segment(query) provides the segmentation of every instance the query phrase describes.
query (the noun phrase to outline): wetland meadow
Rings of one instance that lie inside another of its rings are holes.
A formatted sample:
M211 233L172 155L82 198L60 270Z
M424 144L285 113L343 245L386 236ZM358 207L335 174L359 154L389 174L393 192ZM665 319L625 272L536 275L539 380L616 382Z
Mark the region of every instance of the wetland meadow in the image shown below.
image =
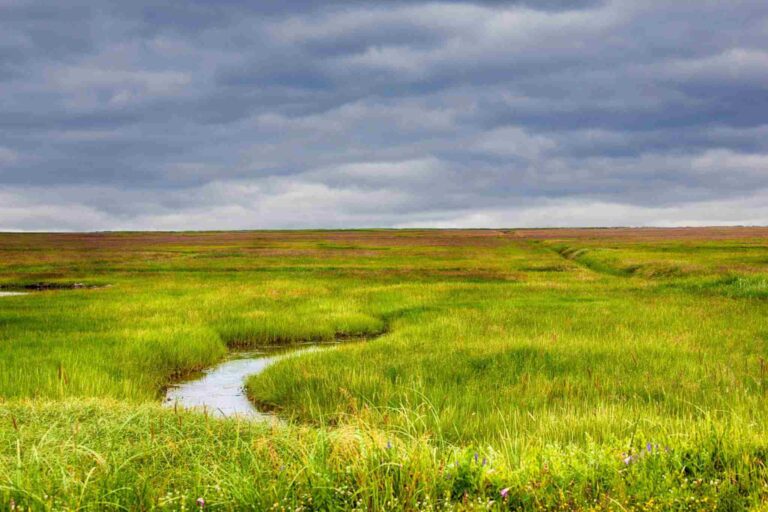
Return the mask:
M766 510L768 483L768 228L280 231L52 234L0 234L0 510ZM188 408L167 398L180 386L197 381L242 352L272 353L286 353L261 366L240 370L238 392L259 414L219 414L212 408Z

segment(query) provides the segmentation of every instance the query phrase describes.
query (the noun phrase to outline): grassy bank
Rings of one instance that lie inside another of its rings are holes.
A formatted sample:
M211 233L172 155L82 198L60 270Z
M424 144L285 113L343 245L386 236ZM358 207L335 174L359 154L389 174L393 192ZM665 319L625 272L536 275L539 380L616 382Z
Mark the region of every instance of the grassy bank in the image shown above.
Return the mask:
M641 231L372 231L336 232L190 233L71 235L0 235L0 289L25 289L40 282L53 289L0 299L0 508L16 504L35 508L195 509L201 496L206 508L349 509L489 508L570 509L742 509L758 507L768 494L768 409L767 232L748 230L645 233ZM253 400L290 421L282 427L243 424L158 407L163 388L175 378L220 361L229 348L367 335L369 340L281 361L247 383Z
M458 447L408 431L388 434L361 422L336 428L276 427L231 420L213 420L202 415L168 410L155 405L129 405L119 401L86 399L61 401L15 402L0 410L2 458L0 492L3 510L30 508L36 510L126 509L131 510L199 510L198 499L204 499L205 509L240 510L445 510L554 509L728 510L759 506L768 494L765 484L765 441L723 422L712 422L708 432L671 447L651 444L626 453L626 440L556 444L525 451L511 438L492 446Z

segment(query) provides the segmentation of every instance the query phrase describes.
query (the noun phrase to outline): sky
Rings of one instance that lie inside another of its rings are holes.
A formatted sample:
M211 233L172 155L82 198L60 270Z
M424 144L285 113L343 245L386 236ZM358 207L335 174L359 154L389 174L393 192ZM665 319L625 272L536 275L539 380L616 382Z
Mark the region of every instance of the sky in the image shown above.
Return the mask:
M490 227L768 224L768 3L763 0L570 0L446 2L397 1L147 0L0 0L0 231L54 231L394 227Z

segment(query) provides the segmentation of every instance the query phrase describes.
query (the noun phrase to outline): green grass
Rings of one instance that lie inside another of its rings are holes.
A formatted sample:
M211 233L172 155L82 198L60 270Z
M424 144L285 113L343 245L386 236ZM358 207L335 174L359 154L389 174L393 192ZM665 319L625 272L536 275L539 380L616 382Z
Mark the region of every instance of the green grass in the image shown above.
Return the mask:
M204 496L207 509L301 510L368 509L757 510L768 497L768 244L765 239L637 240L629 237L534 239L498 231L373 231L64 235L0 235L0 287L14 289L33 283L110 285L86 289L61 289L0 298L0 511L14 504L35 509L196 509L195 500ZM350 337L365 339L283 360L248 381L248 393L258 405L277 411L287 424L272 426L217 419L159 407L163 390L172 380L220 361L229 349Z

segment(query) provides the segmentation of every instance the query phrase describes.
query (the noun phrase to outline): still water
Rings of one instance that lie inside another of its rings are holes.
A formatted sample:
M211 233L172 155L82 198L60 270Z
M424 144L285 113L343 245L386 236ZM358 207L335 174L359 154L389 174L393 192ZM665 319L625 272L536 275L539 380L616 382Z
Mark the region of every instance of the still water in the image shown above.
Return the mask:
M276 352L233 352L227 360L203 372L201 376L175 385L168 389L164 404L170 407L179 407L198 410L219 417L231 417L236 416L258 421L277 421L276 417L272 414L258 410L246 395L245 384L248 377L259 373L276 361L288 357L294 357L300 354L320 349L318 345L304 345L293 349ZM327 346L334 346L334 344L323 344Z

